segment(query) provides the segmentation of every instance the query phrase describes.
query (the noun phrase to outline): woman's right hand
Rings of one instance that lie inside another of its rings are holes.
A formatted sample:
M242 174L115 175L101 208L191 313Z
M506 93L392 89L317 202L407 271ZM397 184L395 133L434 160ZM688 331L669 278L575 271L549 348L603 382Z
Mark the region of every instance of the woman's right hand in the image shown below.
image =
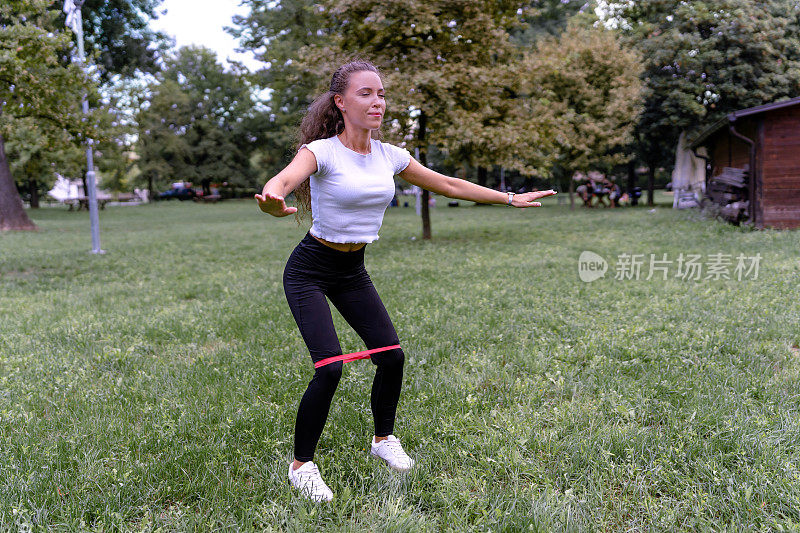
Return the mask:
M283 197L267 193L262 194L255 194L254 197L257 201L260 209L264 212L276 217L282 217L287 216L296 212L297 208L287 206Z

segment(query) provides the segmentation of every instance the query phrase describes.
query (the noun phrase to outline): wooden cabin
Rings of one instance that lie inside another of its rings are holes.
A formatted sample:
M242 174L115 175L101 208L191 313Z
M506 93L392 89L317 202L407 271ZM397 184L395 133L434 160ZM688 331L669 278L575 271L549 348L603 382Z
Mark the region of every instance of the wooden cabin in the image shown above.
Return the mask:
M722 213L732 221L750 223L759 228L769 227L787 229L800 227L800 97L732 112L701 132L690 146L697 156L697 147L706 146L709 155L706 175L706 195L713 202L718 204Z

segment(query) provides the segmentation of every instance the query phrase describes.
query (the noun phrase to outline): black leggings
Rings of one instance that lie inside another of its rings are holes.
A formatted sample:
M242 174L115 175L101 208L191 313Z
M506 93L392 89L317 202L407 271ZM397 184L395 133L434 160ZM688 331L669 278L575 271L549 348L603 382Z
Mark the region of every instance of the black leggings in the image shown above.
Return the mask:
M394 327L364 267L364 247L357 251L344 252L325 246L308 233L294 250L287 263L283 277L285 294L293 315L314 362L330 357L342 354L327 301L326 296L370 349L400 344ZM299 461L311 461L326 421L332 399L342 374L343 363L340 361L317 368L300 402L295 427L294 458ZM371 360L377 367L371 393L371 404L376 436L387 436L392 433L402 383L404 356L401 348L372 354Z

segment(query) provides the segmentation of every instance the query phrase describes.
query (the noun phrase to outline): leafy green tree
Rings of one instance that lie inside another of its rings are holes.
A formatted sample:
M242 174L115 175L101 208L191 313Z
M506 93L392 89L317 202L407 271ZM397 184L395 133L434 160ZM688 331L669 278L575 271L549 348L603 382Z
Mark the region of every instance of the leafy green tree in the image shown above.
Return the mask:
M251 8L248 15L234 17L234 26L227 30L239 39L241 46L253 52L258 59L266 63L267 67L253 74L252 78L257 87L269 89L265 112L257 114L252 118L252 126L260 133L258 145L259 163L268 174L274 175L288 162L297 139L297 130L303 115L315 96L321 78L319 73L303 69L297 64L298 50L306 46L322 43L329 36L329 31L325 28L326 18L319 5L303 0L242 0L241 5Z
M468 99L448 110L449 123L443 125L443 135L439 142L440 146L450 151L453 162L464 161L478 169L478 183L485 186L487 169L495 165L515 170L524 175L545 177L550 175L550 169L555 162L558 147L556 140L561 123L560 118L548 110L546 101L541 98L538 87L533 87L528 81L523 56L512 56L500 65L469 69L469 75L482 90L477 105L471 105Z
M536 0L516 4L517 18L508 18L509 43L504 43L503 52L495 54L493 61L481 66L471 67L469 76L481 86L479 99L472 97L463 99L463 105L451 106L450 117L451 121L441 145L450 153L447 161L453 164L466 163L477 169L477 183L487 186L488 168L497 165L520 172L522 175L548 177L554 162L555 149L554 142L556 125L536 94L528 94L523 87L523 56L530 53L537 40L549 36L557 36L566 29L568 20L577 14L590 9L592 3L584 0Z
M77 65L64 65L60 60L62 52L69 48L70 35L60 31L49 31L43 28L53 27L53 20L59 16L58 12L46 9L51 2L40 0L11 0L0 4L0 106L0 230L36 229L25 212L12 176L3 140L16 130L19 121L28 128L34 121L40 132L53 140L65 138L79 140L98 135L93 120L85 120L78 107L82 95L92 87Z
M0 228L34 228L25 213L11 174L12 169L18 182L31 192L31 206L36 208L38 192L52 184L54 163L62 173L82 173L75 165L80 143L90 136L107 157L97 159L98 167L113 166L113 154L120 151L124 134L106 111L98 111L87 121L78 108L83 93L88 95L92 108L102 107L96 88L72 62L69 51L74 49L74 35L64 29L63 1L11 0L0 7L0 134ZM82 10L88 55L98 60L94 71L100 80L107 82L114 78L130 76L139 71L150 71L155 67L158 51L164 47L164 36L149 29L148 22L157 15L156 9L162 0L85 0ZM9 165L8 155L13 159L13 165Z
M86 49L90 56L90 60L98 71L102 81L105 82L115 75L128 79L138 72L153 72L158 70L158 58L165 52L168 45L167 38L163 33L155 31L149 26L150 20L159 17L158 9L164 0L85 0L82 5L83 27ZM63 0L58 0L51 3L53 10L60 10L63 5ZM57 19L57 27L64 28L64 14Z
M131 163L129 159L136 137L135 110L141 100L142 78L115 78L101 86L101 99L97 102L98 110L97 115L100 122L100 127L104 133L104 137L95 143L95 164L98 174L98 187L120 192L132 190L134 183L130 178ZM84 157L81 163L84 167L86 162Z
M226 181L234 185L249 186L254 185L254 174L250 164L252 149L259 139L253 133L249 121L255 116L252 90L245 75L235 67L228 72L217 62L215 52L202 47L183 47L172 57L166 58L164 70L157 75L157 82L150 86L146 105L138 116L140 168L151 189L177 179L201 183L206 190L212 181Z
M10 163L10 168L19 191L27 191L27 199L31 208L39 208L39 197L45 194L52 187L57 173L66 176L84 176L84 187L86 187L84 171L86 162L85 148L79 140L45 122L28 118L16 120L5 136L7 157ZM95 168L97 172L98 187L115 190L129 189L123 178L128 166L124 153L129 147L132 129L127 118L128 112L119 101L115 91L105 96L90 93L95 104L92 119L101 133L99 138L93 140Z
M27 191L28 202L32 208L38 207L39 196L45 193L52 186L56 172L66 175L79 175L85 162L85 153L64 130L49 128L45 131L37 120L26 117L13 120L13 131L9 131L6 137L5 150L12 174L18 191Z
M173 44L165 34L153 30L148 23L160 14L158 9L164 0L75 0L81 6L84 42L91 70L101 88L102 98L89 97L90 108L99 110L97 114L102 120L100 126L107 140L94 139L95 166L98 173L98 185L105 187L119 188L127 162L123 154L129 148L130 138L134 131L132 123L126 116L130 112L124 108L125 102L119 105L120 96L119 91L130 80L138 78L140 74L157 72L160 68L159 60ZM63 5L63 0L55 0L52 8L60 10ZM82 176L85 191L87 185L84 171L78 173ZM64 26L64 14L58 20L59 28Z
M518 20L512 20L508 29L511 43L515 45L511 58L500 58L488 71L486 96L494 98L479 110L462 110L455 122L473 125L468 135L449 138L460 141L461 145L449 143L447 147L456 160L465 161L477 168L477 183L487 187L488 167L499 165L519 171L523 175L549 176L553 161L552 153L553 124L546 119L548 115L540 111L538 99L524 93L520 85L522 81L518 66L521 58L533 47L537 40L547 36L557 36L566 29L568 20L579 13L590 9L592 3L584 0L535 0L528 2L521 2L517 8Z
M338 31L338 19L350 12L350 6L340 6L336 14L324 5L295 0L246 0L242 3L250 8L250 14L235 19L235 26L228 30L240 39L242 46L252 51L269 66L256 74L257 84L271 88L269 111L259 129L264 132L265 145L261 149L261 164L274 173L285 163L287 154L291 154L298 124L305 110L321 87L319 74L316 69L303 69L298 63L298 50L303 47L325 45ZM473 136L476 130L490 143L480 143L464 138L460 143L455 131L447 137L448 160L454 163L466 162L479 167L479 182L485 185L486 167L509 159L496 153L495 140L500 136L507 139L509 132L501 128L492 132L492 125L501 125L506 119L506 112L518 113L520 105L509 101L515 94L514 82L501 72L507 69L509 48L504 36L488 68L476 66L470 74L493 81L479 91L480 95L493 98L492 105L472 105L470 110L460 110L459 122L474 126L462 134ZM560 33L565 28L567 19L582 9L588 9L588 3L583 0L535 0L531 2L506 3L506 15L516 14L506 18L512 42L525 48L538 36ZM433 4L427 11L437 13L438 4ZM404 13L395 17L394 21L401 24ZM471 39L462 36L459 41L462 45ZM413 4L408 11L416 11L420 6ZM410 35L403 41L413 41L414 36ZM455 4L448 12L460 9ZM461 120L470 113L469 121ZM453 34L453 28L448 28L448 34ZM423 34L417 31L417 38Z
M631 137L640 109L641 84L639 77L641 59L637 53L624 47L614 32L573 22L559 37L545 37L538 42L536 50L527 55L522 63L520 72L525 92L536 99L535 112L543 114L536 119L540 122L549 117L548 123L554 124L555 160L555 171L562 185L569 187L571 202L574 183L572 176L575 171L586 171L599 167L610 167L627 162L629 155L622 149L631 143ZM523 124L532 113L522 113Z
M475 1L435 1L409 6L406 1L331 0L314 7L288 2L252 2L264 8L247 18L250 25L238 35L262 36L245 44L251 47L265 45L281 63L296 71L311 73L328 72L355 55L365 56L380 65L390 102L384 134L391 140L419 150L424 164L429 146L445 148L450 164L460 160L478 168L478 183L485 183L486 168L498 164L527 174L550 175L553 168L605 164L610 165L621 158L619 144L630 137L631 124L637 112L637 80L621 71L638 72L633 55L623 50L612 34L601 30L570 33L570 38L588 41L558 48L553 37L565 30L568 17L591 8L587 2L545 0L533 2ZM327 76L315 76L316 90L302 89L306 98L292 121L294 125L311 96L324 89ZM568 67L569 76L560 76L564 54L581 56ZM423 209L423 237L430 238L430 215ZM526 50L536 39L545 41L544 53ZM262 30L266 17L273 22L279 17L283 25ZM614 101L607 106L597 104L597 100L608 97ZM529 71L533 66L545 73L538 77ZM583 78L578 70L588 69ZM560 98L554 107L553 96ZM546 78L554 73L556 81ZM277 41L283 46L269 46Z

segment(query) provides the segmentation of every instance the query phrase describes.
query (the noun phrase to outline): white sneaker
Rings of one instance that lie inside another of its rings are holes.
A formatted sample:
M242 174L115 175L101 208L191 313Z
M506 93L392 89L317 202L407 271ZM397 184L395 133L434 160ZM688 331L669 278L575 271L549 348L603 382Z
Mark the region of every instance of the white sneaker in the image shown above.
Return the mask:
M389 435L388 438L378 443L372 442L371 451L371 455L385 460L392 469L399 472L405 472L413 468L414 462L404 451L399 440L393 435Z
M288 477L291 484L298 489L306 498L317 502L326 501L330 501L334 498L331 490L322 479L317 467L312 461L308 461L295 470L291 462L289 466Z

